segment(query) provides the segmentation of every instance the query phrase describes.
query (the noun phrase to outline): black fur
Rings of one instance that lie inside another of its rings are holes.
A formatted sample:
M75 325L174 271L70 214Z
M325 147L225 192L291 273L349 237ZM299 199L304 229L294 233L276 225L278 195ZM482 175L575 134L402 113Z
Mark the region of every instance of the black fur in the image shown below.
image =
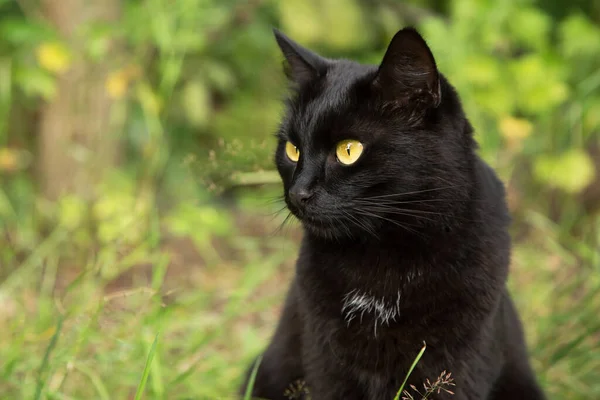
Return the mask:
M281 320L260 365L253 393L256 397L276 400L289 398L284 392L297 380L305 381L314 400L392 400L424 341L428 347L408 382L421 389L426 379L434 380L444 371L452 372L454 396L443 391L428 398L437 399L471 400L480 399L539 400L544 398L530 367L520 321L505 286L510 256L509 218L503 186L492 169L477 156L471 129L454 89L439 72L429 48L415 29L401 29L392 40L380 67L362 65L348 60L327 60L299 46L276 30L275 35L287 61L287 72L295 88L279 131L276 163L283 181L286 201L291 212L302 221L305 232L295 272ZM362 293L369 299L378 299L395 318L378 319L377 303L350 319L343 305L351 293ZM345 138L362 141L365 151L355 164L346 167L336 160L334 145ZM300 149L300 159L296 164L286 157L284 147L288 139ZM304 192L304 201L290 201L290 192Z

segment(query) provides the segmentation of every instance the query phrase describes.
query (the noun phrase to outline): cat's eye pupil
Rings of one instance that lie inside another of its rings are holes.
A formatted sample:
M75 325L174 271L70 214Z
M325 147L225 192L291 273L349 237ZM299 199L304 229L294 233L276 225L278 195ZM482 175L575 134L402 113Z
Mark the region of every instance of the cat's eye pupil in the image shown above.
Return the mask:
M358 160L361 155L363 151L363 144L356 140L349 139L339 142L336 146L336 154L338 162L344 165L350 165L354 163Z

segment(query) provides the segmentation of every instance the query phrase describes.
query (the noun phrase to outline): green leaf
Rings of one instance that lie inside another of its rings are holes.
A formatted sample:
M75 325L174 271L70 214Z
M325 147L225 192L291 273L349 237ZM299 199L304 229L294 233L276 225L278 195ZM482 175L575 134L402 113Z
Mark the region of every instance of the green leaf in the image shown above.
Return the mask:
M98 25L90 27L87 33L85 50L88 56L89 56L95 61L99 62L105 57L110 49L111 39L115 32L107 26Z
M47 100L51 100L56 94L56 80L50 73L39 68L21 67L16 68L14 79L17 86L21 88L26 95L33 96L40 96Z
M0 22L0 36L2 40L18 46L33 45L43 40L47 41L53 39L57 36L54 31L40 24L34 23L30 20L18 18L6 18L4 21Z
M228 65L218 62L211 60L207 60L203 65L203 69L206 76L207 81L214 87L219 90L224 91L228 91L234 88L236 82L236 78L231 70Z
M568 17L560 26L560 48L563 54L568 57L585 56L590 56L597 57L600 52L600 29L588 18L580 14L576 14Z
M210 239L214 236L222 236L228 234L231 230L233 225L227 213L218 212L213 206L197 206L192 204L182 203L168 215L165 221L169 230L175 235L192 237L198 245L202 246L210 243Z
M60 225L64 226L67 230L73 230L82 224L87 211L87 207L85 201L82 199L73 195L66 195L60 199L58 207L59 215L58 217Z
M282 25L283 30L297 42L307 44L317 42L322 38L321 16L318 7L314 1L310 0L290 0L279 3L279 9L281 17Z
M513 113L515 105L515 97L508 85L496 84L489 86L487 89L482 87L475 91L473 96L476 101L476 107L496 118Z
M475 84L488 87L498 81L500 73L499 68L499 64L493 59L487 56L481 55L472 55L464 63L464 73L467 78L468 76L469 81Z
M183 90L182 100L187 119L196 127L204 127L208 122L211 112L211 99L209 90L205 84L199 80L194 80L187 83Z
M325 43L337 49L344 50L359 48L369 43L371 36L371 32L364 19L362 10L355 0L331 0L324 2L317 0L287 0L279 3L279 9L284 31L295 40L304 45L308 45L312 43Z
M514 74L515 88L518 94L519 107L526 112L537 113L548 111L555 107L568 98L569 92L569 88L561 78L560 69L552 61L537 54L532 54L512 62L510 66L512 74Z
M517 8L511 16L511 22L508 26L512 37L520 44L532 49L542 49L546 47L548 43L550 29L552 21L549 17L540 10L532 7Z
M482 10L486 2L474 0L463 0L461 1L452 2L450 8L452 17L457 21L476 20L478 16L483 15ZM462 25L467 26L467 23Z
M600 98L593 98L595 99L590 99L589 104L586 108L584 115L584 119L583 121L584 127L587 131L592 132L600 130Z
M587 153L580 149L573 149L559 156L544 155L540 156L535 160L534 167L534 176L541 182L569 193L578 193L589 185L593 180L596 173L593 161Z
M355 0L330 0L325 2L318 1L319 10L323 18L322 23L322 33L326 43L341 50L347 50L359 48L368 45L371 39L371 31L363 16L363 12L358 4ZM330 27L336 27L332 30Z

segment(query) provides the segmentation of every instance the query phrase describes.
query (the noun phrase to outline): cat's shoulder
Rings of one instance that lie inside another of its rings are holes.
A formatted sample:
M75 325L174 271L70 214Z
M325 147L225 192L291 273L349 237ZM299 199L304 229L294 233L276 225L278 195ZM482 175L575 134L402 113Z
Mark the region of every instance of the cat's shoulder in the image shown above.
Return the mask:
M494 169L486 162L481 158L477 156L476 162L477 180L481 187L487 192L493 195L498 195L503 196L505 191L505 187L503 183Z

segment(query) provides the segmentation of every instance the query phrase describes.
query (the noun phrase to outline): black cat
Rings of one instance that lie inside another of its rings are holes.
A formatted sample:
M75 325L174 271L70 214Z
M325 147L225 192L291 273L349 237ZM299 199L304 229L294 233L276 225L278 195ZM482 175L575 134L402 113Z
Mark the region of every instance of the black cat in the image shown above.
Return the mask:
M475 154L477 146L455 90L439 72L427 44L415 30L408 27L395 34L379 67L362 65L351 61L326 59L306 49L276 30L274 34L287 62L287 73L295 89L278 134L279 140L275 160L283 182L287 207L302 223L305 233L293 280L279 325L258 369L253 396L274 400L290 398L290 386L299 381L305 382L313 400L393 400L424 341L428 347L408 381L419 389L427 379L433 381L444 371L451 372L455 385L428 398L432 399L477 400L481 399L538 400L544 398L530 366L520 321L506 287L510 254L509 219L503 186L492 169Z

